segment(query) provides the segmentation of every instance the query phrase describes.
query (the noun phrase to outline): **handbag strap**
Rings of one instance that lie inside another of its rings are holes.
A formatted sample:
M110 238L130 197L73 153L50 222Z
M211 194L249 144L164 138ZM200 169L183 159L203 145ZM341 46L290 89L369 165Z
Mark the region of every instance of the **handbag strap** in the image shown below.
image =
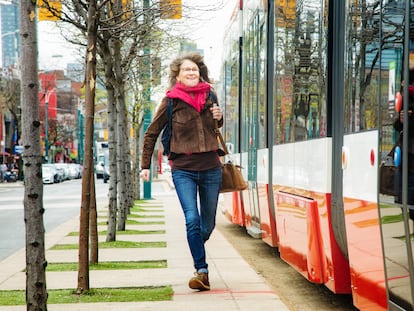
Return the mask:
M225 154L229 154L229 152L223 138L221 133L218 127L218 122L217 120L213 120L215 121L215 132L217 137L220 142L220 143ZM210 90L209 95L210 98L212 99L213 103L217 102L217 98L214 93Z
M168 122L168 127L171 131L172 127L172 99L170 98L168 98L167 114Z
M217 136L217 137L219 140L225 154L229 154L229 152L223 138L221 133L218 127L218 122L219 121L215 120L215 132Z

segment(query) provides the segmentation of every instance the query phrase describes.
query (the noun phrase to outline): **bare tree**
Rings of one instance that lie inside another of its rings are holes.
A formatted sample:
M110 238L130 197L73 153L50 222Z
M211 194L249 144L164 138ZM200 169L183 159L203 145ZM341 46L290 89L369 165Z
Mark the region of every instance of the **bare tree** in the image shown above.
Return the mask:
M96 195L94 170L91 170L90 175L91 173L91 179L90 192L91 190L90 199L90 205L89 209L90 211L89 215L90 223L89 227L90 229L90 258L89 262L95 264L99 263L99 249L98 245L99 241L98 239L97 220L97 216Z
M101 67L105 77L104 81L108 95L107 99L108 105L108 132L109 142L118 143L117 147L110 144L110 182L108 228L107 241L113 241L116 236L116 227L121 230L125 229L126 216L134 201L134 187L132 187L132 176L138 174L132 172L129 140L130 116L127 107L126 93L129 71L137 64L136 60L140 58L143 46L150 44L155 47L158 41L152 40L154 32L162 32L154 26L162 21L161 17L165 12L169 12L176 8L167 5L161 8L156 0L146 7L142 2L115 0L102 0L99 5L98 35L97 40L97 52L102 62ZM81 36L66 37L69 42L84 45L83 36L86 32L85 26L87 2L83 0L72 0L64 3L69 9L62 12L62 20L73 25L80 30ZM198 11L202 19L203 12L219 8L222 4L214 6L207 4ZM141 108L145 109L152 104L148 102ZM145 79L141 79L140 83L148 83ZM196 16L192 7L191 16ZM134 165L135 171L139 165ZM151 79L149 74L146 79Z
M47 310L46 269L44 230L43 216L44 212L43 202L42 165L42 159L40 139L40 127L38 94L39 84L38 80L37 53L36 1L21 1L20 4L21 66L21 96L23 107L22 111L23 137L24 152L23 154L25 181L24 206L24 216L26 227L26 298L27 310Z
M94 109L96 82L96 46L98 22L97 0L90 0L88 4L87 33L87 50L86 61L85 84L85 146L84 169L84 174L82 180L82 196L80 222L79 245L79 260L77 293L80 294L89 289L89 258L88 254L89 224L91 196L91 184L94 185L90 180L94 178L93 169L93 145Z

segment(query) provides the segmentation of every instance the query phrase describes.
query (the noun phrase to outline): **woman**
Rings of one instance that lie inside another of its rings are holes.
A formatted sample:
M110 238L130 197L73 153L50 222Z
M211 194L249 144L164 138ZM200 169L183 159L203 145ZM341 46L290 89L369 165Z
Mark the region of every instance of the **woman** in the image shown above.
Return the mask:
M150 167L152 154L158 137L167 121L167 98L171 98L173 102L172 115L172 133L169 159L171 163L173 182L185 216L187 239L196 271L189 283L190 288L200 290L209 290L210 288L204 243L208 240L215 226L215 218L222 175L221 164L218 153L219 148L215 130L215 124L221 127L223 123L221 110L212 99L216 95L208 96L212 91L207 69L202 56L197 53L188 53L175 59L170 65L169 88L144 136L141 167L141 179L148 181L150 177ZM200 207L197 206L197 194L199 198Z

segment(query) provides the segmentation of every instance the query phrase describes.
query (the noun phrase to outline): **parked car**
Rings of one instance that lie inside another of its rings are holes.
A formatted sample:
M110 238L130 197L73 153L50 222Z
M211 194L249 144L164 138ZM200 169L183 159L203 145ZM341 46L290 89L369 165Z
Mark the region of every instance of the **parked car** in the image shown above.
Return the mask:
M69 174L69 179L76 179L80 177L78 177L79 175L79 171L76 165L77 164L70 163L68 165L67 163Z
M42 170L44 168L50 168L54 173L54 183L59 183L64 181L65 177L64 170L61 168L56 167L54 164L43 164L42 166Z
M100 161L95 167L96 177L98 179L103 179L104 183L105 183L108 181L110 176L109 172L109 168L105 165L104 166L104 162Z
M56 169L51 166L46 164L47 165L42 165L42 176L43 184L52 184L56 182L57 182L58 176Z
M63 170L64 176L63 180L67 180L72 179L70 172L68 163L54 163L54 166L58 169L59 169Z
M95 166L95 170L97 180L98 179L102 179L105 171L104 164L101 160L100 162L98 162Z
M82 178L82 176L83 168L81 164L75 163L71 163L73 164L69 164L73 166L76 171L76 179L78 179Z
M103 178L104 183L107 183L110 177L109 170L105 170L105 172Z
M4 177L4 181L9 182L16 182L18 177L17 178L17 173L14 171L6 171Z

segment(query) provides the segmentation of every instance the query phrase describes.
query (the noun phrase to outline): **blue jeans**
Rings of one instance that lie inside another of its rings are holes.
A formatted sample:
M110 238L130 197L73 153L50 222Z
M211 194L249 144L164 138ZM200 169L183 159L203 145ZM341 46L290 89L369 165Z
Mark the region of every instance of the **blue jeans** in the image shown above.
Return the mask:
M187 239L194 263L194 267L198 271L201 269L207 271L208 265L206 262L206 257L204 244L209 238L216 224L215 220L217 208L219 192L221 185L222 172L220 168L203 171L172 170L172 177L180 203L184 213L186 226ZM198 209L197 193L198 193L200 206Z

